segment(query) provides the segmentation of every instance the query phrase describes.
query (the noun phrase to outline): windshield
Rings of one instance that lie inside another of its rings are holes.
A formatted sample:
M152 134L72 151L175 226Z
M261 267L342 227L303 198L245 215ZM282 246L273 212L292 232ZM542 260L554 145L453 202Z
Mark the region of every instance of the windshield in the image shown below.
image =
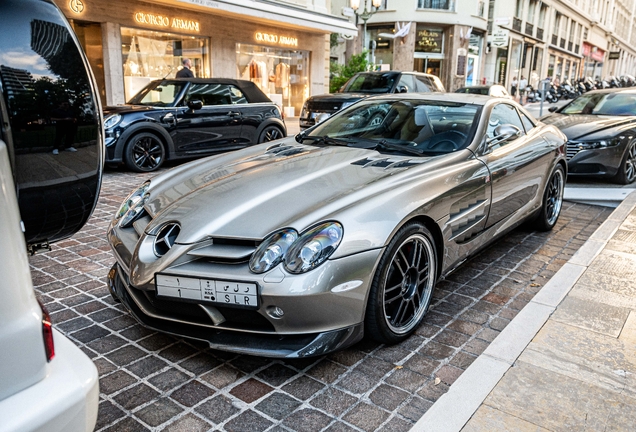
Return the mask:
M465 93L472 94L487 95L489 94L489 90L488 88L480 87L464 87L454 91L457 93Z
M355 92L362 93L387 93L391 91L398 76L398 74L394 73L374 74L366 73L355 75L349 82L348 80L342 92L347 93Z
M371 148L384 152L423 155L435 155L448 153L467 147L472 141L478 122L482 106L471 104L429 100L407 99L392 100L383 98L379 100L366 100L340 112L324 122L311 129L308 136L300 136L318 143L321 139L324 144L347 145L352 147Z
M560 112L563 114L585 114L600 115L623 116L631 116L636 115L636 93L591 93L583 95L579 97L563 108Z
M138 93L129 100L128 104L152 106L175 106L178 97L187 83L182 82L156 81L150 83Z

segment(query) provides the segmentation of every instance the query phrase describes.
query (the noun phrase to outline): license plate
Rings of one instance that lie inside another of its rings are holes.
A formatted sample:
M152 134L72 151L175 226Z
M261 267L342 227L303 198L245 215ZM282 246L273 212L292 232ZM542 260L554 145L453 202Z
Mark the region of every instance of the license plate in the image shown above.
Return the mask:
M155 278L156 287L158 296L167 297L184 300L203 302L207 302L232 306L251 307L258 308L258 298L257 285L253 283L226 280L208 279L157 274Z

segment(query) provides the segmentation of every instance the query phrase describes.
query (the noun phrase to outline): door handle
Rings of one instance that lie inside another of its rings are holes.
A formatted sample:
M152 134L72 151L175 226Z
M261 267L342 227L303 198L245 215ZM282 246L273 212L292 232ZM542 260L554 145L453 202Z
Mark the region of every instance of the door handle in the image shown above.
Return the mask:
M169 122L176 123L176 120L173 114L172 113L168 113L163 117L163 121L167 123Z
M229 113L228 111L228 116L235 117L239 116L242 114L239 112L234 112L230 111Z

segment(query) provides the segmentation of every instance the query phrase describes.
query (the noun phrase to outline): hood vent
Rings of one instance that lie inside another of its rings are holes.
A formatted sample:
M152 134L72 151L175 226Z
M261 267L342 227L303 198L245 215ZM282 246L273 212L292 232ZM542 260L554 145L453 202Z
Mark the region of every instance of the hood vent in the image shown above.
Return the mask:
M279 144L278 146L271 147L266 150L266 154L273 154L277 156L291 156L303 153L307 151L305 147Z
M417 161L408 159L400 160L392 160L391 158L387 158L375 159L366 158L353 162L352 165L358 165L364 168L371 167L383 168L387 169L398 168L406 168L423 163L422 159Z

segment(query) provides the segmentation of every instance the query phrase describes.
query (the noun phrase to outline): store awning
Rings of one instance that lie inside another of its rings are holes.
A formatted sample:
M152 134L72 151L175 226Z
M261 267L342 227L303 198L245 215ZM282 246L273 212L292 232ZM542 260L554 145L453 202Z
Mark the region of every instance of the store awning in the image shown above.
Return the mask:
M238 18L246 19L250 21L300 30L327 34L337 33L349 36L358 36L357 27L346 19L329 14L327 10L323 12L318 11L304 10L298 7L288 6L267 1L241 0L157 0L152 3L161 3L175 7L179 7Z

